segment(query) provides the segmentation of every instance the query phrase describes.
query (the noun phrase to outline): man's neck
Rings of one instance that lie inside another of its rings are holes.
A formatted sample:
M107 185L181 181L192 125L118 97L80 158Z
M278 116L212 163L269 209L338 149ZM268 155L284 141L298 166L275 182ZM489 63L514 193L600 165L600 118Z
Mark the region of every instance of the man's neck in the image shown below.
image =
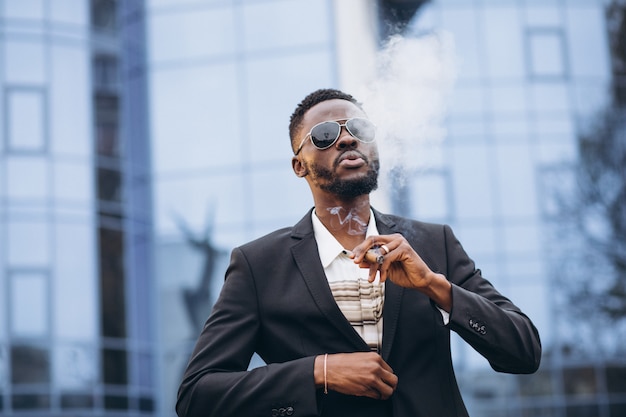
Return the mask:
M315 208L315 213L322 223L339 242L347 249L351 249L360 243L365 239L368 225L370 218L370 207L369 196L365 195L348 201L344 201L336 199L320 201L316 201Z

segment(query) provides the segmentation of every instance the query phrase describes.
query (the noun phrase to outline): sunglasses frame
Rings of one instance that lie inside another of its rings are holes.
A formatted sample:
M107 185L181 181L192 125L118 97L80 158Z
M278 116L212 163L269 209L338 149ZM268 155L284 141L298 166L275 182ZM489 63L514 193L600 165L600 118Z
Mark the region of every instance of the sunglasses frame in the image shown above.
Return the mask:
M363 140L352 133L347 125L350 121L355 120L366 120L375 130L376 126L369 119L362 117L354 117L346 120L345 123L341 123L335 120L329 120L321 122L313 126L309 132L305 136L301 142L294 155L298 155L307 139L311 137L311 142L314 147L319 150L324 150L329 148L334 145L341 135L341 128L344 126L350 135L358 140L363 143L370 143L374 142L375 138L369 142ZM333 141L329 145L324 147L320 147L315 144L312 139L312 131L317 127L326 123L335 123L340 126L337 135Z

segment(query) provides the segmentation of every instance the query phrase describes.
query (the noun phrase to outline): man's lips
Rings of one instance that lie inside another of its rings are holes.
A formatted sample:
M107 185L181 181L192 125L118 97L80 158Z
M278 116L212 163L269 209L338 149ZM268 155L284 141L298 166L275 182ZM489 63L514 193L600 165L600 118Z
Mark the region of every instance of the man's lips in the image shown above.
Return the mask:
M339 166L349 168L357 168L367 164L367 158L361 153L357 151L346 151L338 157L336 161L335 166Z

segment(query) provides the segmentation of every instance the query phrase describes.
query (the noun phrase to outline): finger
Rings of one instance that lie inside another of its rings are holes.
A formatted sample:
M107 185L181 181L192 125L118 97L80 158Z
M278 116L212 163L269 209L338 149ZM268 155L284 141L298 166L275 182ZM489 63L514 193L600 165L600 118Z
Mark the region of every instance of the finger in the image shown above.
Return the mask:
M368 283L373 283L376 279L377 273L379 269L380 264L370 264L369 269Z
M395 390L395 384L390 383L382 379L381 379L379 384L376 388L380 396L379 399L387 399L392 395Z

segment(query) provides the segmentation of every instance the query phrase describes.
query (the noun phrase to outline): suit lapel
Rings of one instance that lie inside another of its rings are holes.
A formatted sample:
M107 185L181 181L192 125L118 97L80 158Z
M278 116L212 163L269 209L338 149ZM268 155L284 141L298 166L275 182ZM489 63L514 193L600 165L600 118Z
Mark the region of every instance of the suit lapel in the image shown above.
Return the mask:
M383 311L383 337L381 357L387 361L391 352L392 345L397 327L404 288L400 287L389 281L385 282L385 301ZM380 235L392 234L397 232L395 223L388 217L374 210L374 214L377 222L378 231Z
M314 237L311 220L310 212L293 228L292 237L299 239L291 249L293 257L308 289L313 299L320 310L336 328L354 344L356 349L365 350L370 350L365 342L350 324L341 311L335 301L327 281L319 256L317 245Z

